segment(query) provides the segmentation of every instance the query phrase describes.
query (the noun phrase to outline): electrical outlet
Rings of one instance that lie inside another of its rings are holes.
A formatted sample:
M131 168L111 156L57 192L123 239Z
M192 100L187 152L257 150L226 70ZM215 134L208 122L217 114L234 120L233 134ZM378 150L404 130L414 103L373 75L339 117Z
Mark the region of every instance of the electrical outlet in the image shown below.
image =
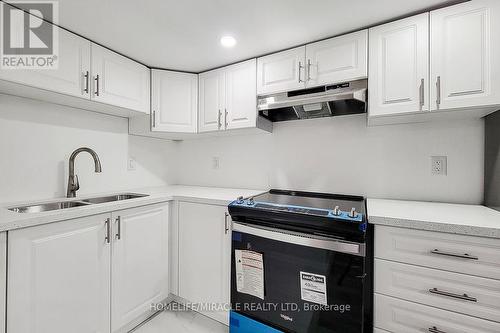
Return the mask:
M432 163L431 168L432 174L437 175L447 175L447 156L433 156L431 157Z
M215 169L219 169L220 167L220 158L216 156L215 155L212 159L212 168Z

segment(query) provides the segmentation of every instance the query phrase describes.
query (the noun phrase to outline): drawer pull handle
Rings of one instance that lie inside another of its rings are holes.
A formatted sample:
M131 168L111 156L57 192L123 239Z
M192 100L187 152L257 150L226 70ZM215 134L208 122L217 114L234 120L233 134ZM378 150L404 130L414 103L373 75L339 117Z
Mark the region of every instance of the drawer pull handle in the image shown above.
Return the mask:
M429 289L429 293L445 296L459 299L473 302L477 302L477 299L473 297L471 297L464 293L465 294L457 294L439 290L436 288L431 288L433 289Z
M435 326L428 328L428 331L434 333L446 333L446 332L439 329Z
M441 255L467 259L476 260L480 259L479 258L466 253L462 254L452 253L448 252L444 252L437 249L436 249L429 251L433 254Z

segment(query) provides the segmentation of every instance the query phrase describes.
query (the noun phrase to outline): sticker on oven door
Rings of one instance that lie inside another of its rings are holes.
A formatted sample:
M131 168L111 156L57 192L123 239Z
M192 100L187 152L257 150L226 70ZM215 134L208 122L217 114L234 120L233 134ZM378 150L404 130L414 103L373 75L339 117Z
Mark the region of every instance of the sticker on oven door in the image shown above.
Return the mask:
M264 300L264 278L263 255L254 251L242 250L235 250L236 281L237 292L248 294Z
M327 305L326 276L322 275L304 272L300 272L301 298L302 300L322 305Z

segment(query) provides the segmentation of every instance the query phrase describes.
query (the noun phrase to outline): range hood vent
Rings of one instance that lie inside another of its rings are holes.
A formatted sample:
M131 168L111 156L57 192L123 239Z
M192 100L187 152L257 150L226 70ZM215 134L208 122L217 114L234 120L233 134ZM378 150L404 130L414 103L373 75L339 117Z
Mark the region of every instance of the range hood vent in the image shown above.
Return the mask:
M363 79L339 84L322 86L308 89L287 92L259 97L258 102L258 107L259 115L273 122L302 119L306 119L366 113L367 79Z

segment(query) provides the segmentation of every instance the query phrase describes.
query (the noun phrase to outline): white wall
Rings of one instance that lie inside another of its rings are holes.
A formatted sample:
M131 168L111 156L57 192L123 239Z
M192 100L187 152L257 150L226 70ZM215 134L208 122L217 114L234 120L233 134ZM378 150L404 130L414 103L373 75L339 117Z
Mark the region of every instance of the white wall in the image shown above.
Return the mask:
M99 174L93 173L93 161L89 154L83 153L77 157L75 170L79 177L81 188L79 194L103 192L149 186L161 186L172 180L174 173L168 166L175 143L166 141L128 136L128 119L116 117L15 97L0 95L0 202L20 201L65 196L65 192L68 172L68 158L74 149L84 146L88 146L97 152L102 164L103 172ZM137 159L137 170L127 171L127 161L129 155Z
M68 159L73 149L87 145L99 153L104 173L94 174L91 156L83 154L77 158L76 169L81 185L80 194L125 190L141 187L179 184L266 189L271 187L365 195L371 197L429 200L479 204L483 199L484 120L462 120L417 124L367 127L365 115L358 116L280 123L276 123L272 134L219 137L177 143L128 135L126 119L4 95L0 95L0 202L21 201L65 196L67 177ZM448 155L448 176L433 176L430 171L430 159L432 155ZM137 171L127 171L127 156L137 159ZM213 156L220 157L220 169L213 169Z
M364 195L370 197L422 200L480 204L483 199L484 120L461 120L416 124L367 127L365 115L356 116L276 123L273 135L232 136L180 142L176 154L177 172L176 181L183 184L231 187L294 189ZM448 176L432 176L430 157L436 155L448 155ZM212 160L214 156L220 157L220 168L214 170Z

